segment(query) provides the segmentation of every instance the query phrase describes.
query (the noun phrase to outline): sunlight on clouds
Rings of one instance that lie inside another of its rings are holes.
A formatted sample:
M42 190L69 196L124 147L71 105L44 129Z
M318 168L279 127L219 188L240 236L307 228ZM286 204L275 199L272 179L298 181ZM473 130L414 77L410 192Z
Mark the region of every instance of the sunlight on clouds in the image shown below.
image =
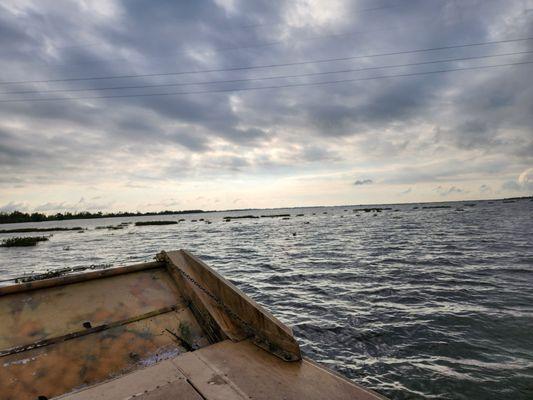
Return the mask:
M235 0L214 0L215 4L223 9L229 14L235 13L237 10L236 4Z
M118 4L112 1L106 0L80 0L79 3L84 12L92 13L99 17L104 18L108 18L115 17L119 14L120 8Z
M335 22L342 17L346 7L345 2L340 0L333 0L326 2L318 0L303 0L292 3L285 16L286 21L289 26L296 28L318 25L319 26L331 24Z
M518 178L518 182L523 188L533 190L533 168L528 168L520 174Z

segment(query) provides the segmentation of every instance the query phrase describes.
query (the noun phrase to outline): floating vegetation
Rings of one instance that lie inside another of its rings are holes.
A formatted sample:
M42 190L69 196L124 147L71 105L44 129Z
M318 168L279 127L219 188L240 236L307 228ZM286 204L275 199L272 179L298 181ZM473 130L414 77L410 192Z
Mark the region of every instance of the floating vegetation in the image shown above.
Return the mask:
M281 217L281 218L285 217L289 217L292 215L290 214L274 214L270 215L261 215L261 218L274 218Z
M447 209L452 207L449 205L437 205L435 206L427 206L421 207L424 209Z
M112 225L102 226L98 226L94 229L100 230L101 229L115 230L119 230L122 229L128 225L120 224L118 225Z
M361 208L357 209L353 209L353 212L357 212L361 211L368 212L380 212L386 210L392 210L392 208Z
M53 270L48 270L44 272L40 273L35 273L31 275L19 277L14 279L15 283L25 283L39 280L52 278L61 276L70 273L83 271L88 270L105 269L110 268L113 264L95 264L88 266L70 267Z
M66 227L53 227L51 228L19 228L3 230L0 230L0 234L5 233L19 233L38 232L42 232L63 231L77 231L84 230L84 228L80 227L74 227L70 228Z
M161 221L141 221L135 222L135 226L139 226L158 225L167 225L176 224L179 222L177 221L173 221L163 220Z
M244 215L242 216L228 216L224 217L225 220L240 219L256 219L260 218L258 216L250 215Z
M305 215L303 214L297 214L296 217L302 217Z
M49 237L41 236L39 237L16 237L5 239L0 245L2 247L18 247L35 246L38 242L45 241L49 241Z
M288 220L291 218L289 217L283 217L282 220Z

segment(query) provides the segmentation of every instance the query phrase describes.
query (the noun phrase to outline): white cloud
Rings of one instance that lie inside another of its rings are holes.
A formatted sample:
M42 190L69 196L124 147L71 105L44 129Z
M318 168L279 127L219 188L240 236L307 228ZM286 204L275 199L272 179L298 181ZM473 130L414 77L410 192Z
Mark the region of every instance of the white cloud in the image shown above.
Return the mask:
M159 96L24 103L2 103L0 114L0 204L32 208L74 207L133 208L139 205L164 206L179 197L182 208L196 208L198 195L219 199L218 208L232 207L234 198L247 205L271 205L336 204L394 201L409 193L409 199L440 200L443 196L458 199L468 195L486 196L504 185L500 195L531 191L532 117L533 88L529 83L530 67L524 66L271 90L210 93L178 96ZM208 70L356 56L533 35L532 26L522 14L522 1L496 2L461 9L461 19L448 2L401 2L390 7L375 7L347 1L249 2L162 2L153 8L133 1L73 1L60 8L50 1L13 1L0 5L0 65L3 80L31 80ZM482 61L412 66L391 69L265 80L117 90L109 87L177 84L318 73L501 52L528 51L531 42L519 42L481 48L366 58L271 68L106 80L51 82L43 84L0 85L0 100L39 95L6 93L15 91L95 89L87 92L43 92L42 97L145 93L245 88L408 73L457 66L482 65ZM524 56L500 57L490 62L520 62ZM77 202L81 198L101 197L96 201ZM353 190L353 184L364 185L364 190ZM431 190L440 184L442 191Z
M533 168L528 168L520 174L518 178L518 182L521 187L526 190L533 190Z

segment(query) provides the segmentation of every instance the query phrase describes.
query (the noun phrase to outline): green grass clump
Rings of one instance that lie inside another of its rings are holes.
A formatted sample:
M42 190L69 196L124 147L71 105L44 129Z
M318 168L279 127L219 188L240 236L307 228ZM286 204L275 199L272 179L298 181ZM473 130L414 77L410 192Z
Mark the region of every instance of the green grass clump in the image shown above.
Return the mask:
M47 237L41 236L39 237L16 237L5 239L0 245L2 247L8 247L29 246L34 246L39 242L43 241L47 241L50 239Z
M94 229L101 230L99 229L117 230L123 229L123 228L128 225L118 224L120 225L112 225L102 226L98 226Z
M164 220L162 221L141 221L135 222L135 226L139 226L156 225L166 225L175 224L179 223L176 221L172 221Z

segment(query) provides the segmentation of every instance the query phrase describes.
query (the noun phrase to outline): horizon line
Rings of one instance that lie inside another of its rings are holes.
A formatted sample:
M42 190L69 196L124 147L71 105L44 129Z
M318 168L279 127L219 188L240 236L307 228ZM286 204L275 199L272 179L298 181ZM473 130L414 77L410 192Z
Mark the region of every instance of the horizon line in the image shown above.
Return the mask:
M100 211L91 212L87 210L75 211L66 211L47 214L46 212L13 210L11 211L0 211L0 214L10 214L16 212L28 214L37 213L49 216L68 213L75 214L88 213L93 215L102 214L102 218L110 214L132 213L130 214L156 215L161 213L176 214L182 214L228 212L232 212L256 210L296 209L309 208L323 208L344 207L398 205L423 204L449 203L479 202L513 200L524 200L529 199L533 200L533 193L532 195L509 197L503 197L479 199L450 200L434 201L404 202L382 203L366 203L352 204L330 205L294 206L256 208L252 207L229 209L210 209L206 210L200 209L191 209L173 210L169 209L157 211ZM44 222L42 221L32 221L35 222Z

